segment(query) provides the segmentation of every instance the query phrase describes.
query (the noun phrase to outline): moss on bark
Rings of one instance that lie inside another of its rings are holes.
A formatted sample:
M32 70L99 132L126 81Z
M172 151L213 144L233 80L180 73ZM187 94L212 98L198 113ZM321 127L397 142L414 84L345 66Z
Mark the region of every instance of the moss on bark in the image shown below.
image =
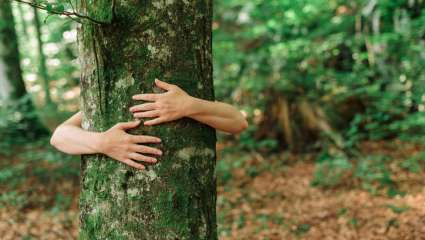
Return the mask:
M101 21L110 20L109 24L98 25L87 22L83 24L79 30L79 42L82 71L81 85L82 93L83 126L92 131L103 131L120 121L127 121L133 119L128 109L136 102L131 99L132 94L143 92L157 92L153 82L155 77L178 85L195 97L214 100L212 77L211 46L211 30L212 2L207 0L195 1L134 1L116 0L114 8L107 6L108 1L95 1L90 4L81 0L82 11ZM190 119L183 119L153 127L140 127L130 133L158 136L163 140L160 146L164 153L157 164L149 166L146 171L135 170L102 155L87 155L82 157L81 200L80 198L81 218L80 238L88 239L217 239L216 222L215 130ZM108 10L115 10L111 14L103 12ZM102 11L96 10L97 5L102 7Z

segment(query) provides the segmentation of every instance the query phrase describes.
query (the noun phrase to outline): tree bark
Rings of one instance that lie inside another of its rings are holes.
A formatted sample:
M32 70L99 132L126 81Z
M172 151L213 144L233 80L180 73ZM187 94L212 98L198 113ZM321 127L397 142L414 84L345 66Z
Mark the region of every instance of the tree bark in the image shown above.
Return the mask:
M0 3L0 102L7 104L7 107L10 111L15 110L22 115L14 124L19 123L20 126L18 135L30 138L36 138L48 135L48 131L43 127L35 113L36 112L30 97L28 96L22 76L22 72L20 64L20 57L17 37L15 27L14 17L12 13L11 4L10 0L2 0Z
M81 78L83 122L83 128L92 131L104 131L118 122L133 120L128 108L136 103L130 97L136 93L159 92L153 82L156 77L179 86L193 96L214 101L212 77L211 42L212 0L188 1L174 1L170 0L138 1L89 1L81 0L79 11L95 19L106 23L102 25L86 22L80 26L78 35L82 73ZM81 218L80 239L181 239L217 239L216 208L216 182L215 169L216 155L215 148L216 138L214 129L193 120L187 118L157 126L149 127L141 126L130 133L158 136L162 139L161 148L164 153L156 165L148 165L145 171L133 169L103 155L86 155L82 157L81 170L81 189L80 204Z

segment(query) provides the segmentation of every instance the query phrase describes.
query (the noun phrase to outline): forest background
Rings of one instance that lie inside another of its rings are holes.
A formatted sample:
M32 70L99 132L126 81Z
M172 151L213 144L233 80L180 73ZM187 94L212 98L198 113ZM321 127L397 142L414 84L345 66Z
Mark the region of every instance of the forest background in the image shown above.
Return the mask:
M418 239L425 234L425 151L424 146L425 122L425 0L268 0L215 0L213 30L214 83L216 99L236 105L246 116L250 124L249 128L237 137L219 133L217 148L219 156L216 168L219 186L217 207L220 239L356 239ZM49 132L79 109L80 75L76 39L76 28L79 23L69 17L52 13L72 10L72 1L38 1L46 10L35 10L29 5L12 1L14 24L18 38L19 54L26 94L18 100L0 99L0 235L8 239L72 239L78 235L79 156L65 156L49 146ZM42 136L23 134L30 127L24 119L37 119L46 131ZM32 101L34 107L23 109L21 103ZM0 25L7 23L0 18Z

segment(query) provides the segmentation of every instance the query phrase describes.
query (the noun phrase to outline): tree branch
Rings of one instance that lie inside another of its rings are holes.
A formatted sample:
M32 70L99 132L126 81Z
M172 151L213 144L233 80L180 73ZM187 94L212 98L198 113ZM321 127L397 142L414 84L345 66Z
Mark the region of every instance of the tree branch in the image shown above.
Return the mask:
M39 5L35 3L31 2L28 2L24 0L12 0L14 1L32 6L32 7L47 11L48 13L58 15L63 15L68 17L72 19L73 20L77 21L76 18L78 18L85 19L97 24L106 24L106 22L102 22L85 15L83 15L74 11L73 12L65 11L58 11L53 9L51 10L49 9L48 11L47 6Z

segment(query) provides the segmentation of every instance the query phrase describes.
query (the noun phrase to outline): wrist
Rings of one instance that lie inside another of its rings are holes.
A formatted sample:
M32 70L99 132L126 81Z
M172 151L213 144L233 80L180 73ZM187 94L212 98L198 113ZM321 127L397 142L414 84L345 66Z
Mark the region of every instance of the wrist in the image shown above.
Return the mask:
M93 146L96 153L100 153L104 154L105 144L104 140L105 138L104 133L102 132L98 133L94 133L94 142Z
M188 96L187 104L186 104L184 112L184 116L189 118L196 114L197 111L196 110L198 102L198 99L194 97L190 96Z

